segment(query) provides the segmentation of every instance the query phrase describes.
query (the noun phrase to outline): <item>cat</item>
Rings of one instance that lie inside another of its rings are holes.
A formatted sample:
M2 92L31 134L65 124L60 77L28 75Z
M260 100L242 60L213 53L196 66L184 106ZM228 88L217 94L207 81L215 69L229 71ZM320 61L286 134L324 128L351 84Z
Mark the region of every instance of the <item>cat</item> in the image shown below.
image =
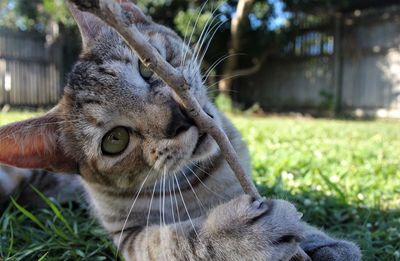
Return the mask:
M221 154L217 145L209 135L201 132L187 115L172 91L150 70L144 66L116 32L92 15L78 10L72 3L68 4L82 35L82 54L69 75L63 96L57 106L43 116L1 127L0 132L1 147L0 154L0 163L21 168L44 169L59 173L72 173L67 175L42 172L42 177L70 184L81 183L87 195L90 207L102 226L114 241L118 251L128 260L311 260L361 260L359 248L351 242L334 239L301 221L301 215L291 203L281 200L267 200L260 202L243 193L242 188ZM239 156L242 166L250 173L249 155L246 146L239 133L230 122L209 100L194 53L173 30L154 22L133 4L126 2L120 5L135 18L135 25L168 62L183 73L192 86L192 93L204 109L226 133ZM10 178L4 178L13 171L9 167L0 177L0 182L9 194L15 185ZM35 176L33 172L14 168L17 173L28 172L31 179Z

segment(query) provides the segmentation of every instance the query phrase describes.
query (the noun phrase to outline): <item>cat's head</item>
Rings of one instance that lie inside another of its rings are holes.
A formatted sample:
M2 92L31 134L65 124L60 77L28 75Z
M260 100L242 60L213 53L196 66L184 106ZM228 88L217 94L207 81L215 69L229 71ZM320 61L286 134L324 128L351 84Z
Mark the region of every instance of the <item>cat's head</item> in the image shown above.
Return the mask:
M65 95L53 110L39 118L7 126L0 129L1 148L0 155L0 162L21 167L50 169L54 171L71 172L80 172L84 178L90 182L112 185L119 187L128 187L141 181L148 175L154 180L163 174L179 172L192 163L205 160L217 153L217 145L209 135L200 132L194 123L186 114L173 91L150 70L143 65L135 54L116 32L91 14L79 11L72 5L71 11L79 26L82 37L83 49L81 56L69 75L68 83L65 88ZM192 92L207 113L220 123L219 114L208 98L194 53L174 31L152 21L131 3L123 3L123 8L135 17L135 25L147 39L170 64L182 73L192 87Z

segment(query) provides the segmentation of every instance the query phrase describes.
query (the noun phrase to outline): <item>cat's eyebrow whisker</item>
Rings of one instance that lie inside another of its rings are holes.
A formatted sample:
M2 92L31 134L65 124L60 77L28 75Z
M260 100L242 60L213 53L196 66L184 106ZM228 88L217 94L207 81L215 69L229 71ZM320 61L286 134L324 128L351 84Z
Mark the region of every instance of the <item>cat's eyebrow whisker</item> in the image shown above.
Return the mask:
M234 78L244 76L242 75L246 75L242 73L237 73L237 74L225 77L219 80L220 81L221 81ZM219 82L215 82L217 83L212 84L209 86L208 87L208 88L212 88L218 84L219 84Z
M226 23L226 22L230 20L228 18L227 20L219 22L219 24L214 30L212 33L212 34L207 43L206 47L203 52L201 57L198 62L198 64L201 64L203 61L212 41L213 40L215 35L218 31L220 27Z
M195 196L195 197L199 203L200 206L203 210L205 214L207 211L202 202L199 198L197 194L191 184L189 180L185 174L184 171L181 171L181 172L185 178L191 189ZM186 167L189 168L190 170L190 167ZM193 172L192 169L191 171Z
M207 190L215 195L221 199L226 200L226 198L221 195L210 188L204 183L192 169L189 169L191 172L199 181ZM194 165L200 170L211 178L215 178L214 177L205 171L203 170L193 162Z
M214 17L215 13L221 5L220 4L211 14L211 15L206 22L201 33L197 43L196 44L194 50L194 54L197 56L200 50L201 50L202 44L205 40L208 35L210 30L212 30L213 26L210 25L214 24L215 20L221 16L221 14L215 16Z
M218 26L214 29L214 31L211 36L207 43L206 47L201 55L201 57L199 60L198 55L200 55L200 52L198 53L194 59L192 59L193 68L190 73L193 75L196 74L197 71L201 71L201 64L202 64L206 54L214 37L216 33L219 29L226 21L221 22L217 23Z
M200 36L200 38L196 44L194 51L194 54L192 58L192 62L198 61L197 60L201 52L201 48L202 48L206 40L209 35L221 22L221 21L214 24L214 21L218 19L223 14L219 14L216 16L214 16L214 13L217 9L211 14L212 19L208 24L208 21L205 27L204 27L202 32Z
M194 25L190 36L186 45L189 46L190 46L190 44L192 40L193 35L197 25L200 17L203 11L203 10L208 2L208 0L206 0L202 6L198 14ZM184 56L182 60L186 60L186 57L188 53L189 48L190 49L189 47L186 51Z
M215 61L207 70L204 74L204 81L206 81L214 69L220 64L227 59L234 56L246 55L243 53L235 53L233 54L228 54L224 55Z
M218 89L214 88L210 89L207 90L207 95L212 95L216 93L219 93L220 91ZM240 93L236 90L226 90L226 92L231 94L235 94Z
M179 185L179 183L176 177L176 174L174 177L176 181L177 186L180 194L180 196L186 212L188 216L188 218L195 233L200 243L201 243L200 237L199 236L195 228L194 224L190 215L184 199L181 189Z
M186 49L186 52L189 47L186 43L186 40L188 32L189 26L192 20L192 18L191 16L188 22L186 27L183 41L182 45L181 56L181 61L180 66L182 67L184 63L183 56L184 58L185 51Z
M204 41L207 37L208 36L210 31L213 29L214 23L222 14L218 14L216 17L215 14L224 3L221 3L215 7L213 11L212 9L211 15L207 20L205 24L198 40L198 43L196 43L195 51L194 52L196 55L197 57L197 53L200 51Z
M133 202L130 208L127 216L125 220L121 231L120 234L118 241L117 247L117 251L116 253L118 254L122 238L122 236L128 221L133 209L136 202L138 198L143 187L147 180L150 175L149 175L152 170L152 167L147 174L138 191L134 198Z

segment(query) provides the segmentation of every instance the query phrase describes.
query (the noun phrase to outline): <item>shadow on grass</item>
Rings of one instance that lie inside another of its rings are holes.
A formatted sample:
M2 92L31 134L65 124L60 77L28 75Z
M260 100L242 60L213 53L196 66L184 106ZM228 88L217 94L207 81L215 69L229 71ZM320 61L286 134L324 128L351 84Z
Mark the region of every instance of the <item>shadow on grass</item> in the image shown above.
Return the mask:
M363 254L363 260L391 260L400 260L400 208L387 210L383 208L377 207L373 208L361 205L354 205L347 203L344 199L339 196L327 196L323 193L318 191L305 191L298 193L294 193L283 190L279 185L272 188L265 186L258 186L259 191L266 197L279 198L288 200L294 203L299 210L304 214L303 220L325 231L332 236L356 242L360 247Z
M57 202L47 201L47 208L32 210L27 209L15 202L9 205L5 211L4 215L0 216L0 227L3 231L0 237L0 258L16 260L39 260L44 257L44 260L117 260L114 246L107 236L97 223L84 208L71 204L60 206ZM258 186L259 192L268 197L285 199L293 202L304 215L303 219L307 222L326 231L332 236L353 241L359 244L363 254L363 260L381 260L385 261L400 260L400 209L386 210L382 207L371 208L360 205L354 205L347 203L344 197L338 196L327 196L320 191L305 190L296 194L283 189L278 180L274 187Z

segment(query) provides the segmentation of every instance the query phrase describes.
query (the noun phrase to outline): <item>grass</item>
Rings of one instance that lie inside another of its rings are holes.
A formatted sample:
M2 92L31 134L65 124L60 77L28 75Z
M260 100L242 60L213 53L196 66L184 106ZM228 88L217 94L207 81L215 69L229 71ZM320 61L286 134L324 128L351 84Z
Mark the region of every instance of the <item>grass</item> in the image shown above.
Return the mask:
M365 260L400 260L400 141L399 137L400 122L320 120L284 118L252 118L237 116L232 116L234 123L241 131L250 148L252 159L254 180L264 195L292 200L304 214L304 219L336 236L355 241L361 246ZM16 204L11 204L0 219L0 259L19 260L33 259L38 260L84 259L89 260L114 260L114 249L102 231L84 210L71 205L59 206L56 202L48 201L48 208L29 212ZM33 115L30 113L9 113L0 115L0 124Z

